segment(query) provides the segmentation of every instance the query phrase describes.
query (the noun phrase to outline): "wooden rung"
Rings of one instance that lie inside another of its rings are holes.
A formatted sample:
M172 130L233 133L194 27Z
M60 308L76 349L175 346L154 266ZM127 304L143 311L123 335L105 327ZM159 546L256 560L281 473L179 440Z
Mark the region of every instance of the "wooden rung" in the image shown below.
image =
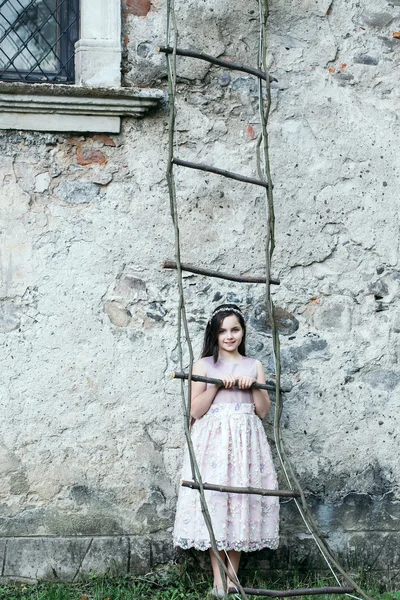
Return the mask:
M216 385L222 386L223 384L222 380L198 375L192 375L191 377L192 381L208 383ZM250 387L257 389L263 389L269 391L275 391L277 386L272 383L260 384L262 383L255 383ZM189 379L189 374L182 372L172 372L172 379L181 379L185 380ZM291 390L283 389L281 387L281 391L289 391ZM234 387L239 387L235 385Z
M255 68L244 65L233 63L229 61L217 58L206 54L187 49L176 48L175 51L176 55L184 56L198 59L232 70L242 71L255 76L266 81L266 76L265 72ZM167 54L173 54L175 48L168 46L159 46L157 51ZM269 82L277 81L276 77L269 76Z
M268 190L268 183L264 181L239 174L200 163L195 163L187 161L182 160L177 158L173 158L172 163L177 165L189 168L208 172L216 174L235 180L259 186L263 187Z
M287 498L300 497L300 493L295 490L271 490L259 488L247 487L248 488L240 487L226 486L204 483L202 485L204 490L216 491L221 492L243 494L266 496L271 496ZM181 486L193 489L201 489L198 482L183 480L181 482Z
M249 284L260 283L266 283L266 277L255 277L244 275L234 275L199 267L189 264L181 263L181 269L184 271L202 275L212 277ZM166 259L162 265L163 268L170 269L177 269L177 262ZM270 279L270 284L279 285L280 283L280 279Z
M274 598L291 597L309 595L341 594L347 594L355 592L353 587L321 587L319 588L303 588L292 590L283 591L277 590L271 590L247 588L243 588L246 595L261 596ZM233 594L238 594L236 588L229 587L228 593Z

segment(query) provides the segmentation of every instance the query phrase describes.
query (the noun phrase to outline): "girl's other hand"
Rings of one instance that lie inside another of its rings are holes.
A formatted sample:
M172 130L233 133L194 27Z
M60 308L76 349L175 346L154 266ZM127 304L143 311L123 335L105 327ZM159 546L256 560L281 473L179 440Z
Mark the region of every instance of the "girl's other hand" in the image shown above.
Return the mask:
M253 377L245 375L243 375L236 379L237 384L240 389L249 389L257 380Z
M234 386L236 382L236 378L233 375L229 374L221 374L220 377L223 383L223 386L228 389L233 387Z

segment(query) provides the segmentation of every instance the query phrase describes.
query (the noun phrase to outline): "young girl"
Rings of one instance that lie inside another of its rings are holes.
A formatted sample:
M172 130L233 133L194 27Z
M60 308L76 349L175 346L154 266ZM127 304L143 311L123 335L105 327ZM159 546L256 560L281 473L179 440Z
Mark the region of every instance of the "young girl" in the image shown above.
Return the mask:
M223 380L223 386L192 382L191 415L196 419L191 432L195 452L203 482L229 486L277 489L277 481L270 450L261 421L270 411L270 400L266 390L250 389L254 382L265 383L264 371L260 361L246 357L245 346L246 329L242 311L234 304L224 304L215 309L206 327L202 356L193 366L193 374ZM278 498L246 494L206 491L205 495L220 556L234 577L238 570L241 550L248 552L267 547L273 549L278 547L278 527L279 507ZM174 531L174 545L187 549L193 547L199 550L206 550L211 548L210 539L201 511L199 491L180 487ZM213 596L224 597L223 585L217 559L210 550L214 579ZM184 460L182 479L193 480L189 456L187 451ZM234 585L228 580L228 587Z

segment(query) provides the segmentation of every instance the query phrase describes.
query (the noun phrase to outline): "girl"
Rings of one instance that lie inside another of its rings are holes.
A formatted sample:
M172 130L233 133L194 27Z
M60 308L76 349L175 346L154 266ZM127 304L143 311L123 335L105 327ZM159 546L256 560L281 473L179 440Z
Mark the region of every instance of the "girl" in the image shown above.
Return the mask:
M242 311L234 304L223 304L214 310L206 328L201 359L194 364L192 373L222 380L223 386L192 381L191 415L196 420L192 428L192 440L203 482L229 486L277 489L277 481L270 450L261 421L270 411L270 400L267 391L250 388L254 382L265 383L264 371L260 361L246 357L245 346L246 329ZM252 551L267 547L273 549L278 547L278 527L279 505L277 497L265 497L254 495L207 491L205 495L220 556L233 576L238 572L241 551ZM209 535L201 511L199 491L180 487L174 531L174 545L187 549L193 547L199 550L206 550L211 548ZM217 597L225 597L217 559L210 549L214 580L212 594ZM182 479L192 479L189 455L187 451L184 460Z

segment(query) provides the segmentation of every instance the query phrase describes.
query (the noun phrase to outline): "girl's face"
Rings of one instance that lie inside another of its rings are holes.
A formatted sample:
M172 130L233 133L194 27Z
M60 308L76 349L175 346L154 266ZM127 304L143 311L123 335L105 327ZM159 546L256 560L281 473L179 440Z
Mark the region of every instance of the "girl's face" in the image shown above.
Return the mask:
M231 353L236 353L243 337L243 330L236 315L230 315L225 317L221 323L218 335L218 343L219 349Z

